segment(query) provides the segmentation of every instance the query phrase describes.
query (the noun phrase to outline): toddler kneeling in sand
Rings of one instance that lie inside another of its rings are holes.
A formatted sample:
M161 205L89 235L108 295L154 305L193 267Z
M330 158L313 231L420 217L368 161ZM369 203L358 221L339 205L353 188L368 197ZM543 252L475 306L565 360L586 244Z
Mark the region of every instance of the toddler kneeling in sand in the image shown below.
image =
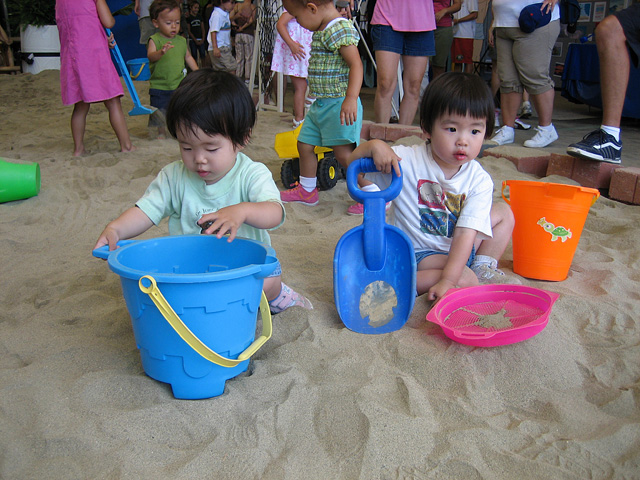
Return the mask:
M496 282L503 274L496 266L510 240L515 221L510 208L502 203L492 206L493 182L490 176L475 159L480 152L485 137L492 133L494 122L494 106L490 90L478 76L461 73L446 73L432 81L425 92L420 109L420 124L428 139L426 143L415 146L390 146L380 140L373 140L359 145L350 156L348 163L362 157L372 157L380 173L366 174L366 178L383 188L387 188L391 180L389 173L400 175L399 161L402 165L403 186L391 209L391 223L406 233L414 245L417 267L417 294L427 293L430 301L441 297L451 288L473 286L482 281Z
M109 244L110 251L116 248L118 241L139 235L169 216L169 233L173 235L202 233L214 234L219 238L228 233L230 243L237 235L270 244L270 237L266 230L278 228L284 222L285 214L278 189L267 166L252 160L241 152L248 141L256 120L256 113L251 96L243 81L232 74L205 69L189 74L173 94L167 109L167 127L171 135L178 140L182 159L164 167L136 204L106 226L94 249ZM312 309L310 301L280 281L281 269L279 264L273 274L264 280L264 289L273 314L294 306Z

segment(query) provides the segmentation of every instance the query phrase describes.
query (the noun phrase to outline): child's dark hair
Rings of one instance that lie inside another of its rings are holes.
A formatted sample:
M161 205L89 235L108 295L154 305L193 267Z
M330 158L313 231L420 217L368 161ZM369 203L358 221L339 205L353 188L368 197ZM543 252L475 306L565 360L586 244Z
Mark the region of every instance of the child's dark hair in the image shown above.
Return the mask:
M251 94L243 81L236 76L227 72L217 71L210 69L201 69L189 74L182 82L173 94L167 108L166 122L168 130L174 138L179 131L190 131L195 132L196 127L200 128L203 132L209 135L221 135L230 140L235 147L242 147L247 144L256 121L256 111Z
M154 0L149 8L149 15L152 20L157 20L161 12L167 9L171 11L177 8L180 10L180 5L178 0Z
M422 98L420 109L420 125L423 131L431 133L435 121L443 115L448 114L468 115L473 118L486 119L486 126L485 137L492 136L495 121L494 114L494 104L492 95L488 86L478 75L458 72L449 72L438 76L429 84Z

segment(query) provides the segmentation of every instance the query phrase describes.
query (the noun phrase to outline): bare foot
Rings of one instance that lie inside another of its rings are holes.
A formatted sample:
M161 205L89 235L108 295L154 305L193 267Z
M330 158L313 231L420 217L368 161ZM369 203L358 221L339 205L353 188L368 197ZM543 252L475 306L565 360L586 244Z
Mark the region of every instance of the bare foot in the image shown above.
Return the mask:
M130 145L130 147L128 148L122 147L121 150L122 153L128 153L136 151L136 147L134 145Z

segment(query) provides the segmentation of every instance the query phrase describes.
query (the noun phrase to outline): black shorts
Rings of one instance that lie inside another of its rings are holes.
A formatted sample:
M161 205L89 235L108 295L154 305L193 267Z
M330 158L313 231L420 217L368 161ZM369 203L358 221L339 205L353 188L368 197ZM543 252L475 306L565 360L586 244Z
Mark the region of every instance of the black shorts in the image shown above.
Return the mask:
M635 3L627 8L613 14L616 16L622 27L626 37L627 43L631 58L635 67L638 67L640 54L640 4Z

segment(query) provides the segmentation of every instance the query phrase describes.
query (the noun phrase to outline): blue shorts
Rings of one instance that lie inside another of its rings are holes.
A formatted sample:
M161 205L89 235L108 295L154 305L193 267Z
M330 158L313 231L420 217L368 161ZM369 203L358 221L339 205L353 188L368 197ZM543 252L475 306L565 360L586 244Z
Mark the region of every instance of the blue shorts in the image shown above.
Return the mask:
M336 98L318 98L312 105L306 116L298 137L298 141L311 145L329 147L338 145L359 144L362 125L363 108L360 99L357 100L357 120L351 125L341 125L340 120L340 112L344 97Z
M402 55L413 56L433 56L436 54L435 45L434 31L412 32L403 32L393 30L390 26L384 25L371 25L371 37L374 51L388 51Z
M421 251L415 251L416 264L416 268L421 261L425 258L429 256L438 254L443 255L448 255L447 253L439 251L431 250L425 250ZM474 246L471 253L466 266L470 267L474 260L476 255L475 246Z

